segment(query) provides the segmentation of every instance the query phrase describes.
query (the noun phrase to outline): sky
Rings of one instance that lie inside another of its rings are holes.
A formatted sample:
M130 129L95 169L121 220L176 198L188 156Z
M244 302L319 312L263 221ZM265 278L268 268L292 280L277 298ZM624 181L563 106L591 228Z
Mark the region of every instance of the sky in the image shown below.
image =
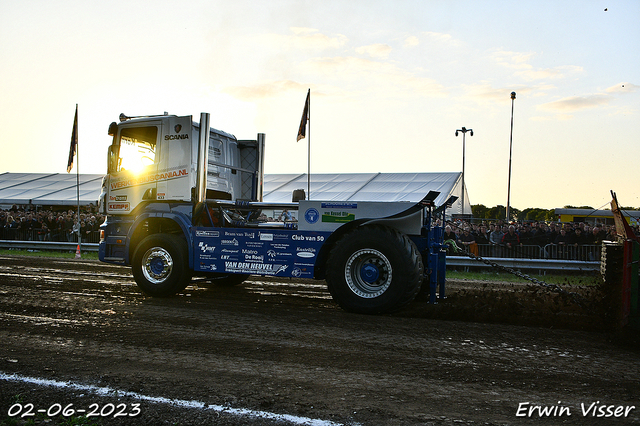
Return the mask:
M72 173L106 173L109 124L122 112L129 116L159 114L193 115L197 122L202 111L211 113L211 126L247 140L266 133L265 173L306 173L309 144L312 181L314 173L462 172L464 138L454 132L464 126L475 134L466 133L464 146L465 178L470 204L507 205L509 164L511 158L511 208L560 208L566 205L608 208L612 189L623 206L640 207L637 164L640 153L640 61L640 0L538 0L534 1L460 0L351 0L347 1L261 0L100 1L86 0L0 0L0 172L40 172L65 173L76 103L79 109L79 155ZM311 90L310 138L295 142L307 90Z

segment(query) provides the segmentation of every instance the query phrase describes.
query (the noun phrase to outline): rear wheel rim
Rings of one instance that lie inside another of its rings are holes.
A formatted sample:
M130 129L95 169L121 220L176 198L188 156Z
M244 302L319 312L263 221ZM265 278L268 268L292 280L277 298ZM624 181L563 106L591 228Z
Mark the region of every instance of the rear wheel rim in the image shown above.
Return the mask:
M368 298L374 298L379 296L385 292L390 286L392 279L392 269L391 264L387 257L379 251L374 249L360 249L352 254L348 259L345 265L345 280L350 290L359 297Z
M145 278L152 284L161 284L169 277L172 271L174 262L170 253L162 247L153 247L146 251L142 258L142 272Z

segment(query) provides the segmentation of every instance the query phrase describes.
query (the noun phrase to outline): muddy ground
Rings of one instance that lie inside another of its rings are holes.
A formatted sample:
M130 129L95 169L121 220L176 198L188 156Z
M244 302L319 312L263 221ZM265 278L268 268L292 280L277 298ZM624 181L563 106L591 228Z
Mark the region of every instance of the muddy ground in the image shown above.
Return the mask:
M344 313L332 300L322 282L252 279L234 288L206 287L195 282L176 298L158 299L141 296L127 268L90 261L2 256L0 260L0 425L44 424L139 425L257 425L318 424L373 425L640 424L640 350L623 335L611 329L605 311L574 303L576 298L547 292L536 286L482 282L448 282L448 298L434 306L420 299L394 315L367 316ZM60 417L57 404L76 409L97 408L107 415L112 407L122 407L122 413L137 416ZM583 301L595 300L593 288L575 290ZM601 411L582 413L593 404L606 407ZM182 401L182 405L171 404L151 397ZM11 415L31 409L35 416ZM27 377L55 382L30 381Z

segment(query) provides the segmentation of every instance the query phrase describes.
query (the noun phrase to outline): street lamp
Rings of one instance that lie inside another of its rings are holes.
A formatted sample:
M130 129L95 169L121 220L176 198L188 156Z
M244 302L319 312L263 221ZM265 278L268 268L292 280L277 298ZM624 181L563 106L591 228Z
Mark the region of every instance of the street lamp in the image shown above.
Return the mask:
M512 148L513 122L514 101L516 98L516 92L511 92L512 107L511 112L511 120L510 143L509 163L508 182L508 196L506 210L506 219L508 223L510 219L510 192L511 180Z
M465 203L465 182L464 178L465 174L465 141L466 133L469 132L471 137L473 134L473 129L467 129L464 127L461 129L456 130L455 134L456 138L459 134L459 132L463 132L463 154L462 177L462 195L461 199L462 207L462 215L464 215Z

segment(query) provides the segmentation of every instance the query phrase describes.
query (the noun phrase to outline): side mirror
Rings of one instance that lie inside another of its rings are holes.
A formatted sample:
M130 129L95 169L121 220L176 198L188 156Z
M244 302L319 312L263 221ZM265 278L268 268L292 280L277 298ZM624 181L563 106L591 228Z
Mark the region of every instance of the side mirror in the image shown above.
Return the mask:
M115 145L110 145L108 148L108 162L107 169L108 173L113 173L117 171L118 165L118 157L117 146Z
M108 130L108 134L111 136L115 136L117 133L117 124L116 122L112 122L109 126Z

